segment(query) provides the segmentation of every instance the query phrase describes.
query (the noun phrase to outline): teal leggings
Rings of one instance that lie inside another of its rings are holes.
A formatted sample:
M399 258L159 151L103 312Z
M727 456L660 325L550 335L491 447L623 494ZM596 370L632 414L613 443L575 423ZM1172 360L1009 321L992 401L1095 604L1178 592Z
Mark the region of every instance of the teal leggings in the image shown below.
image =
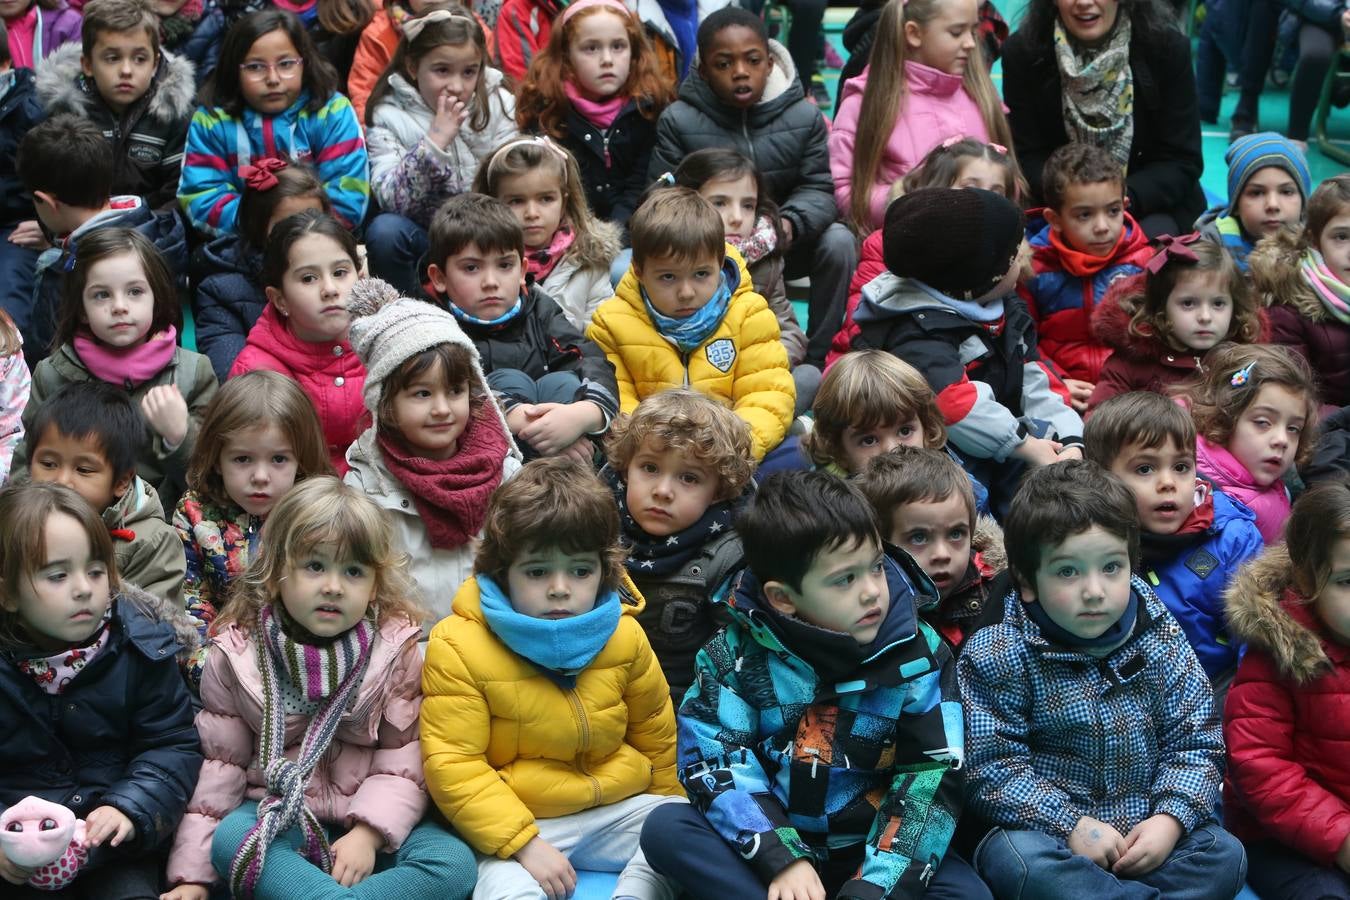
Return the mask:
M298 852L302 834L297 826L280 835L269 848L255 894L258 900L403 900L422 897L449 900L463 900L471 894L476 880L476 862L473 852L457 836L438 825L426 820L414 828L397 852L377 854L374 873L351 888L343 887ZM228 879L231 860L257 818L257 803L247 801L223 820L215 831L211 852L213 866L222 878ZM342 835L341 828L328 827L330 841Z

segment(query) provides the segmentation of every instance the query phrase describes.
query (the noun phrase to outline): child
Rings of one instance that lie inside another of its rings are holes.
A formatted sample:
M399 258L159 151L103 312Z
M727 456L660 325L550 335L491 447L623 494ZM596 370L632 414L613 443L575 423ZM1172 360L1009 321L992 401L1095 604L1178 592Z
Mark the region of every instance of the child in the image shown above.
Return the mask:
M194 107L195 86L191 61L162 52L160 45L160 21L145 0L91 0L83 9L82 44L62 47L42 65L37 84L38 94L48 115L67 113L89 119L104 132L114 167L113 192L143 197L152 208L173 207L184 156L184 142Z
M868 67L845 84L828 142L838 210L861 236L882 226L891 185L922 161L931 149L952 134L1009 147L1013 144L1007 119L977 45L979 14L975 0L891 0L883 11Z
M346 482L363 491L392 518L399 547L412 559L412 572L424 605L437 618L448 615L453 590L471 575L475 540L485 520L489 495L520 467L520 454L482 373L476 348L450 314L422 301L399 298L395 290L374 278L359 282L349 300L352 344L368 370L362 399L374 422L349 449Z
M366 373L347 336L351 320L347 307L349 294L359 275L359 250L353 234L327 213L307 210L280 221L269 235L261 274L269 304L248 334L247 342L230 368L231 377L256 369L271 369L297 380L310 398L322 424L330 461L337 472L346 473L346 450L362 430L361 396Z
M1000 528L989 518L977 518L976 499L969 476L950 455L923 447L902 446L871 458L859 476L857 484L877 515L884 540L908 553L930 579L939 594L936 604L918 609L924 620L948 642L954 654L958 654L972 634L984 625L1001 619L1002 597L995 587L997 576L1007 568Z
M99 228L81 239L72 269L64 278L65 295L56 334L57 350L34 369L30 406L24 412L28 440L40 438L30 427L40 404L66 384L99 380L129 391L149 427L149 443L138 448L136 473L156 490L166 510L172 509L182 491L187 464L194 447L203 411L216 392L217 383L207 358L176 345L180 308L165 261L147 237L126 228ZM28 462L31 443L16 450L14 465Z
M1261 239L1277 233L1285 226L1299 229L1312 184L1304 151L1294 142L1272 131L1241 136L1230 145L1225 154L1225 161L1228 165L1228 204L1206 212L1195 224L1196 230L1224 246L1233 257L1240 271L1246 273L1248 268L1247 257Z
M57 49L66 44L80 42L81 15L61 0L13 0L0 9L0 14L6 27L9 56L15 66L34 70Z
M346 98L338 90L338 74L319 53L297 16L284 9L270 8L248 15L231 25L222 44L219 63L189 128L178 198L192 227L209 235L236 234L239 199L244 186L240 168L257 158L282 156L314 163L338 218L351 229L360 225L365 217L369 192L367 153L360 126Z
M100 515L112 538L119 577L157 597L177 605L183 588L185 564L181 541L166 521L160 499L154 488L136 474L137 458L145 443L145 424L128 395L117 387L98 381L68 383L46 399L33 415L29 479L35 482L54 482L73 489Z
M1317 373L1325 404L1335 407L1350 406L1350 173L1327 177L1309 197L1306 223L1300 233L1284 228L1263 243L1248 257L1252 279L1269 314L1273 342L1285 345L1302 355Z
M1018 896L1018 885L1037 885L1046 897L1186 897L1229 900L1242 888L1246 865L1241 845L1214 820L1225 753L1209 683L1181 629L1144 580L1130 574L1140 540L1135 500L1125 486L1094 463L1075 461L1035 469L1028 475L1005 521L1005 543L1016 586L1003 600L1004 622L981 629L968 642L956 665L965 710L967 795L972 811L995 826L975 850L974 865L1000 896Z
M416 279L418 261L427 249L427 230L437 209L447 197L468 190L479 165L502 142L515 134L514 99L499 71L490 67L483 29L463 6L453 5L405 22L398 51L371 94L367 113L374 194L383 211L372 223L368 236L372 275L386 279L410 296L420 296Z
M1289 493L1282 479L1295 465L1307 462L1314 448L1319 396L1312 375L1303 359L1280 345L1229 345L1219 347L1211 354L1209 370L1192 395L1191 410L1197 432L1197 470L1217 487L1252 511L1264 541L1269 544L1281 541L1283 524L1290 511Z
M854 349L881 349L907 360L919 370L936 394L950 439L977 480L989 487L995 518L1002 518L1020 475L1020 467L1005 463L1010 457L1026 465L1041 465L1080 456L1082 422L1037 350L1034 325L1023 302L1011 292L1019 273L1023 246L1021 213L1003 196L979 189L928 188L904 195L889 205L883 235L887 271L866 285L855 320L859 329L851 342Z
M33 69L16 67L11 60L4 21L0 19L0 269L7 273L6 283L0 287L0 311L25 319L32 302L33 277L39 251L46 243L38 224L32 198L24 189L16 167L18 146L23 136L46 117L36 93Z
M548 135L568 149L578 162L588 204L598 218L626 227L649 181L649 168L656 139L656 120L673 99L673 88L661 72L653 50L636 15L617 0L590 0L567 4L552 27L547 45L534 59L521 87L517 118L521 130Z
M472 190L502 200L519 220L524 233L527 273L541 290L556 302L574 328L583 334L597 306L613 295L609 267L620 252L620 236L617 227L594 217L589 207L574 156L548 137L516 137L495 150L480 166Z
M1111 397L1128 392L1184 393L1204 375L1208 353L1222 342L1255 343L1269 336L1266 314L1224 246L1194 234L1180 238L1162 236L1156 254L1145 266L1145 273L1119 281L1110 288L1092 315L1092 330L1096 340L1114 351L1104 364L1088 404L1089 413Z
M525 243L520 222L503 202L480 194L465 194L449 199L437 213L430 232L429 275L434 288L477 349L491 388L500 397L507 423L528 456L569 453L589 462L594 449L590 437L602 435L618 410L619 391L611 364L593 342L582 337L552 298L524 278Z
M268 514L293 485L309 477L332 473L320 425L308 398L293 379L265 370L256 370L226 381L205 413L198 443L188 468L187 487L172 516L180 558L187 560L183 590L185 605L205 645L219 611L225 606L232 583L241 576L257 552L259 534ZM205 650L192 657L187 667L190 687L199 691Z
M202 247L194 258L194 295L193 306L197 349L209 358L218 377L223 382L266 306L267 298L262 280L263 258L268 236L276 224L293 215L312 209L332 216L332 206L313 166L267 157L239 169L245 186L238 209L239 234L221 235Z
M175 654L195 646L195 634L176 605L119 581L111 539L98 514L74 491L56 484L25 484L0 492L0 642L3 647L0 760L0 804L8 808L30 794L68 807L85 822L89 857L67 895L97 896L102 900L138 900L159 895L161 860L159 853L182 817L202 765L202 753L187 692L174 661ZM45 896L19 888L31 874L0 855L0 873L9 896Z
M872 510L854 485L819 472L771 476L737 519L749 568L738 580L734 598L720 606L731 622L698 654L696 682L682 703L678 719L680 775L693 804L655 811L644 829L643 847L656 870L674 877L695 898L775 896L824 897L943 896L977 899L990 896L969 868L948 846L961 806L963 738L950 650L916 614L915 604L934 600L930 583L906 555L886 555Z
M1044 167L1041 184L1046 207L1032 213L1027 229L1032 250L1032 276L1019 287L1037 326L1040 350L1062 373L1076 410L1085 410L1111 348L1096 341L1091 332L1091 318L1107 289L1117 280L1139 273L1154 254L1142 230L1126 210L1124 170L1107 150L1091 144L1069 143L1052 152Z
M749 274L739 253L726 244L724 226L716 210L690 188L667 188L653 191L629 223L633 242L633 262L612 297L596 311L586 335L602 348L617 372L621 412L631 413L643 398L671 387L687 386L727 403L751 427L753 452L756 462L783 440L795 406L795 390L775 318L764 299L753 291Z
M9 479L13 455L24 439L25 430L22 416L29 401L31 386L31 377L22 356L22 343L19 333L8 316L0 309L0 487Z
M793 367L804 357L818 367L842 315L846 284L858 258L854 236L837 219L830 168L827 124L819 109L803 93L803 83L787 49L769 38L761 16L733 4L706 16L698 31L699 65L680 88L679 99L662 114L648 175L654 178L681 165L695 150L714 149L738 151L753 160L763 181L755 189L760 200L778 205L773 221L779 232L778 248L789 279L810 275L809 320L812 342L810 352L796 359L788 352ZM774 305L772 294L757 288Z
M1230 757L1224 809L1226 823L1246 844L1252 862L1248 882L1268 900L1350 896L1348 805L1344 756L1337 751L1344 739L1343 701L1346 693L1347 585L1350 574L1350 487L1342 480L1316 487L1298 498L1287 525L1288 541L1270 548L1237 576L1227 595L1227 618L1234 635L1247 646L1224 711L1224 733Z
M618 517L608 489L584 466L566 458L533 461L494 495L472 577L456 592L452 613L435 627L427 650L421 723L428 788L439 810L478 853L477 898L569 896L577 883L571 856L591 869L620 872L615 897L672 898L674 888L647 865L637 841L645 817L659 805L683 802L675 772L674 722L668 687L637 618L644 604L623 576Z
M1176 403L1156 393L1135 392L1117 396L1099 407L1085 427L1085 455L1118 477L1134 495L1141 531L1141 572L1162 602L1179 622L1221 702L1238 662L1240 643L1230 639L1223 617L1223 593L1239 566L1262 551L1263 542L1252 512L1196 475L1196 429L1188 413Z
M637 618L651 642L677 705L694 677L694 656L719 627L712 610L713 597L726 596L733 573L742 567L741 545L733 527L733 516L753 471L748 426L723 405L691 390L671 389L642 400L632 415L618 421L606 440L609 464L602 472L615 496L620 513L628 573L647 602Z
M197 720L208 763L175 838L168 865L169 900L204 900L219 876L228 879L231 896L264 900L339 894L466 899L473 880L472 859L462 842L431 821L421 821L426 804L417 722L421 698L420 613L387 517L364 496L328 475L305 480L278 503L264 526L258 552L218 621L202 684L203 709Z
M160 253L172 278L166 284L171 290L182 281L178 274L186 272L188 260L186 233L178 215L172 211L153 211L141 197L110 195L114 167L101 129L88 119L60 114L34 127L20 142L16 166L25 190L32 194L43 238L28 303L13 317L23 337L26 358L32 368L54 350L58 321L62 307L63 277L71 270L84 237L106 228L131 228L146 237ZM161 299L168 305L170 296Z

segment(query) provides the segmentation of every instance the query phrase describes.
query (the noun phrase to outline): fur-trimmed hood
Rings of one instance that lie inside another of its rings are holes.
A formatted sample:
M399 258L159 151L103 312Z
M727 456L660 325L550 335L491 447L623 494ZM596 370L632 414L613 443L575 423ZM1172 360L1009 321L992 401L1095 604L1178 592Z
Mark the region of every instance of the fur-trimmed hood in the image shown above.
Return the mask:
M200 644L200 638L196 626L181 602L177 602L160 597L124 581L119 587L119 596L131 603L148 618L162 623L170 627L179 646L176 651L180 660L187 660Z
M1009 568L1002 527L990 516L981 515L976 518L975 528L971 542L972 549L980 555L981 560L991 573L1001 572Z
M1248 257L1248 264L1253 283L1261 298L1262 305L1267 307L1282 305L1292 308L1307 320L1317 323L1331 320L1330 315L1300 273L1300 263L1304 250L1299 232L1286 226L1275 234L1261 240Z
M1166 344L1156 334L1138 334L1131 330L1130 323L1142 300L1146 277L1142 272L1118 280L1112 284L1092 314L1091 327L1093 337L1118 353L1139 360L1152 360L1168 351Z
M1297 682L1306 683L1328 672L1332 667L1310 606L1293 589L1291 576L1292 564L1284 544L1276 544L1267 548L1260 556L1240 568L1225 594L1225 613L1231 636L1269 655L1281 674Z
M622 248L621 234L618 225L593 217L591 228L585 232L579 233L560 261L572 261L578 269L593 268L608 270Z
M68 43L53 52L38 70L36 83L39 99L50 115L69 113L88 117L88 103L104 104L92 79L84 75L81 66L82 46L78 43ZM172 123L190 117L195 107L196 82L194 64L188 59L161 50L161 58L151 82L150 96L144 115L159 122Z

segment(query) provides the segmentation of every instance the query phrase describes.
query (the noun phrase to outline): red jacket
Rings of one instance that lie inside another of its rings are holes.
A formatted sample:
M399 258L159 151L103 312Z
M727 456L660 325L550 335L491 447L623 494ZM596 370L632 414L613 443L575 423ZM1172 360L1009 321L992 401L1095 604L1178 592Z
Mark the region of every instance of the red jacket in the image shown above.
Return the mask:
M1249 645L1227 697L1223 723L1230 760L1224 802L1225 825L1241 840L1271 838L1325 866L1332 867L1337 852L1350 834L1350 706L1350 648L1331 639L1309 605L1290 586L1291 563L1283 543L1267 549L1256 561L1242 568L1225 596L1231 637Z
M321 424L332 464L340 477L349 469L345 457L347 449L369 423L362 396L366 372L364 367L348 341L329 343L312 343L299 340L286 327L285 322L270 302L249 333L246 344L229 371L230 378L255 369L272 370L288 376L297 381L313 403Z
M827 368L851 349L851 342L860 329L853 319L860 301L863 286L887 270L883 259L882 230L876 230L867 236L862 244L858 266L850 282L845 318L842 326L833 339L826 361Z

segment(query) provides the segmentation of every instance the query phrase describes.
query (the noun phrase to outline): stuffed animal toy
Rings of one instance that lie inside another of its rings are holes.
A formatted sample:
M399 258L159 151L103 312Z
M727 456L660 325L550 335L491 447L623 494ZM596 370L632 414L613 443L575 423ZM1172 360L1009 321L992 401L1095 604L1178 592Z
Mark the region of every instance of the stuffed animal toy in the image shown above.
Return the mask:
M28 883L31 887L48 891L61 890L72 882L87 859L85 821L77 818L67 807L29 795L0 814L0 847L8 859L16 865L35 870Z

